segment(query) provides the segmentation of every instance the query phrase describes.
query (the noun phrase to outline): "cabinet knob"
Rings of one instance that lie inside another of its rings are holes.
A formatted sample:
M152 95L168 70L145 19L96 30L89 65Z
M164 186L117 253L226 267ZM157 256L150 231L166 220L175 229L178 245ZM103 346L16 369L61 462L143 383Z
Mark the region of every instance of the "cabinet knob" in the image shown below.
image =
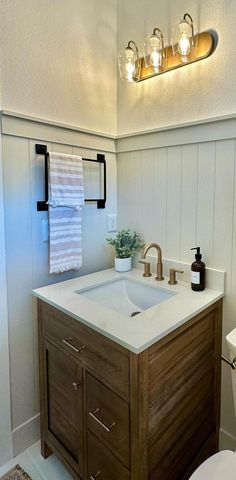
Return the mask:
M101 472L99 470L97 473L93 474L90 476L90 480L95 480L100 476Z
M73 382L72 384L75 391L77 391L79 387L81 384L81 382Z

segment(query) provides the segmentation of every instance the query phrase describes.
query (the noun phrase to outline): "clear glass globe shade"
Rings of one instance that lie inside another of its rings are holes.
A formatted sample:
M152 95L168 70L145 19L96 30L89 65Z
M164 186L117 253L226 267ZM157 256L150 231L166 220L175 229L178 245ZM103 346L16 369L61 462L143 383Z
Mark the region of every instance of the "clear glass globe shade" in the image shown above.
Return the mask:
M178 43L178 45L179 53L184 56L188 55L189 54L191 49L190 44L189 38L185 36L182 36Z

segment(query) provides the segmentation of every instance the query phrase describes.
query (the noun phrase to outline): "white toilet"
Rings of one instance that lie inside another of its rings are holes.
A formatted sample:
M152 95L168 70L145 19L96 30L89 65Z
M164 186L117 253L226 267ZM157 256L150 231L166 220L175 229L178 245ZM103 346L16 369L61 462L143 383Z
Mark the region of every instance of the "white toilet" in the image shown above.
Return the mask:
M204 462L194 473L189 480L236 480L236 452L225 450L214 455ZM230 354L231 362L236 356L236 329L228 334L226 338ZM234 400L235 412L236 416L236 370L231 370L232 376L232 383Z

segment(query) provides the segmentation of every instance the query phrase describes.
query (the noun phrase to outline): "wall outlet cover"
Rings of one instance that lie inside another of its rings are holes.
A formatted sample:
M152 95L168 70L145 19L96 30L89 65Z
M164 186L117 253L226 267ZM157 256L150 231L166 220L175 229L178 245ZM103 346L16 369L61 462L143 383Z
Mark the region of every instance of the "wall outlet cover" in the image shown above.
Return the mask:
M117 215L115 214L108 214L107 217L107 232L116 232L117 230Z

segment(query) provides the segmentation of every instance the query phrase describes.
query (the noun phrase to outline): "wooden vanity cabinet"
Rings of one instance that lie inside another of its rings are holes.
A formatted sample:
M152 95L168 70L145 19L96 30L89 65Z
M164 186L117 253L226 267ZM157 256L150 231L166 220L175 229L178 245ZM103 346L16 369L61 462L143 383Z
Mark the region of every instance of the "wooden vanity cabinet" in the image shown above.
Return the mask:
M134 354L43 301L38 300L41 418L41 431L42 453L44 457L55 451L76 479L87 480L187 480L199 464L218 449L219 418L220 412L221 331L222 301L217 302L140 354Z

